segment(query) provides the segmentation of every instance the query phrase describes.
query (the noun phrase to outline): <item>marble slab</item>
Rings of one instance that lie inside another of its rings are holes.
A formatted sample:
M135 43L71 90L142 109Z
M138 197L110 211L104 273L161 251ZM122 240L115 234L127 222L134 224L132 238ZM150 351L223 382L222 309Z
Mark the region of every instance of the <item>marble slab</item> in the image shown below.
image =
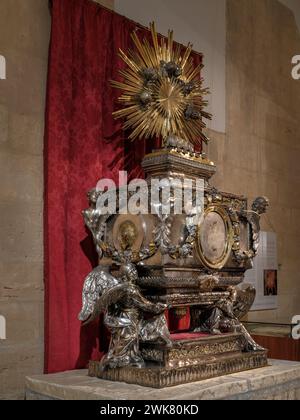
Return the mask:
M88 377L87 370L78 370L55 374L26 377L26 400L104 400L108 401L125 400L251 400L300 400L300 363L274 360L270 360L270 366L263 368L202 381L159 390L135 385L107 381Z

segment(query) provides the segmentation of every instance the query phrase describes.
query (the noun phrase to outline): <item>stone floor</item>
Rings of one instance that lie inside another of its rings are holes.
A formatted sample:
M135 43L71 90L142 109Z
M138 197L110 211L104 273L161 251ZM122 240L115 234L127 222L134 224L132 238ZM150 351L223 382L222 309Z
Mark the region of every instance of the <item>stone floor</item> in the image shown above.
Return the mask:
M230 375L222 377L160 390L122 383L111 382L88 377L86 370L74 371L48 375L34 376L26 378L26 400L33 400L57 400L104 400L108 401L125 400L218 400L222 399L235 400L300 400L300 363L270 360L270 367Z

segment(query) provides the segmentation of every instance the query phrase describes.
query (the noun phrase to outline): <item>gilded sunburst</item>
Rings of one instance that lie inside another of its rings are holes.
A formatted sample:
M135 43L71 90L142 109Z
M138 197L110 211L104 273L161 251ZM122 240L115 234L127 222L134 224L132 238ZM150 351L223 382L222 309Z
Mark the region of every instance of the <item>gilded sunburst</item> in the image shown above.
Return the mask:
M201 65L195 67L191 55L193 45L189 44L183 54L179 45L174 46L173 37L173 31L169 31L167 43L164 38L159 42L154 23L150 25L152 39L152 45L145 38L142 42L134 31L132 37L136 50L129 50L126 54L120 49L120 56L127 65L126 69L120 71L124 82L112 81L113 86L124 91L119 99L123 106L121 110L114 112L114 117L125 119L124 128L131 129L130 139L160 137L164 140L171 135L177 136L196 145L209 141L203 132L205 125L203 118L211 119L211 115L204 110L207 104L203 97L209 92L202 87L203 80L200 76Z

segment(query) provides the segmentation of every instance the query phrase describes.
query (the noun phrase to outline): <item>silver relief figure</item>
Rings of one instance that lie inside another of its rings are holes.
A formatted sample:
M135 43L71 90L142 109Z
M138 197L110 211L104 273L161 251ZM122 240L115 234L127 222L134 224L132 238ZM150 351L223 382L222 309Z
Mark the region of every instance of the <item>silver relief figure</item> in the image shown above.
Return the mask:
M199 325L194 331L218 335L224 333L237 332L242 334L244 338L244 351L249 352L251 351L258 352L266 350L257 344L251 336L240 320L249 310L253 303L255 296L255 290L250 286L239 289L233 287L229 288L230 294L227 298L222 298L214 305L210 308L206 308L202 313L200 310Z
M145 342L158 340L170 347L172 345L164 313L168 305L157 303L153 303L143 297L136 283L138 276L136 268L133 264L129 263L122 266L120 271L121 277L118 279L109 274L102 271L99 267L92 272L86 279L83 292L83 308L78 319L89 322L103 311L105 312L104 323L111 333L111 340L108 352L102 360L102 367L114 368L127 366L144 367L144 362L140 353L139 345L140 341ZM145 313L150 315L145 319Z
M243 209L240 213L236 212L231 209L231 214L232 220L234 225L239 226L240 218L245 220L249 226L249 249L244 251L241 250L239 246L239 235L237 238L237 242L238 244L234 250L235 256L238 262L248 261L250 267L253 266L253 258L257 255L259 247L260 241L260 229L261 231L260 222L261 216L267 212L269 205L269 199L265 197L257 197L252 204L251 210L247 210Z
M141 163L145 176L139 196L142 211L138 214L129 210L129 202L137 202L136 194L131 184L109 189L116 199L108 214L101 213L100 205L107 195L94 189L89 194L89 208L83 212L85 222L92 235L99 257L100 266L87 276L83 290L83 308L78 318L87 324L103 312L105 325L112 334L107 354L101 360L89 362L89 375L108 380L162 388L261 367L267 366L267 351L256 344L241 322L254 301L255 291L250 285L239 288L258 251L261 215L266 212L269 202L265 197L258 197L248 211L247 197L217 190L210 182L216 171L216 166L202 151L202 140L207 144L208 139L202 130L205 126L203 119L211 116L203 110L207 103L202 96L209 92L203 88L200 72L201 65L195 66L190 43L184 51L174 43L173 31L169 31L167 40L158 38L154 23L150 25L150 39L140 39L138 31L133 31L132 40L136 48L127 53L120 50L120 55L126 65L121 71L123 81L112 82L114 87L123 90L120 99L124 107L114 113L116 118L125 118L124 127L132 130L129 139L160 137L163 145L146 155ZM167 308L168 314L169 331L165 316Z

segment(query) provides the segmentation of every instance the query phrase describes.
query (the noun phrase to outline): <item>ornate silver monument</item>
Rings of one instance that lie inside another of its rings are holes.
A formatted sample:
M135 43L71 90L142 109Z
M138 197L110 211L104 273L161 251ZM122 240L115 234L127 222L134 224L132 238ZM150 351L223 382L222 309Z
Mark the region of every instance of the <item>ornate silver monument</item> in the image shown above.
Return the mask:
M161 388L260 367L267 366L267 351L256 344L240 321L250 309L255 297L255 290L249 286L242 285L245 271L251 267L259 245L260 217L268 209L268 200L262 196L255 200L250 211L245 197L222 192L211 186L210 181L216 170L215 165L202 153L195 152L195 147L208 140L203 133L204 124L202 119L211 117L203 110L206 104L203 97L207 90L202 88L202 82L199 78L200 68L195 68L190 57L191 44L182 55L180 48L173 45L173 34L169 31L168 42L158 40L154 25L151 25L152 45L146 40L142 41L133 33L136 51L120 53L128 68L121 72L124 82L114 82L115 86L124 90L120 99L124 107L115 116L125 118L125 128L132 128L132 139L159 136L163 139L163 147L146 156L142 163L146 176L146 185L143 197L138 215L122 211L123 187L116 191L118 206L114 214L103 214L98 205L105 192L95 188L88 195L90 207L83 212L86 225L91 231L99 257L99 266L86 277L83 289L83 307L78 319L87 323L104 313L104 322L112 334L108 352L101 361L89 363L89 375L101 378ZM190 327L182 331L170 331L166 318L167 311L179 319L190 313ZM153 180L172 187L167 202L171 211L164 213L163 189L154 200L150 186ZM177 187L188 183L192 192L189 205L185 202L179 215L174 210L178 200L184 201L184 197L176 195ZM197 207L195 195L202 185L203 205ZM125 189L127 201L133 194Z

